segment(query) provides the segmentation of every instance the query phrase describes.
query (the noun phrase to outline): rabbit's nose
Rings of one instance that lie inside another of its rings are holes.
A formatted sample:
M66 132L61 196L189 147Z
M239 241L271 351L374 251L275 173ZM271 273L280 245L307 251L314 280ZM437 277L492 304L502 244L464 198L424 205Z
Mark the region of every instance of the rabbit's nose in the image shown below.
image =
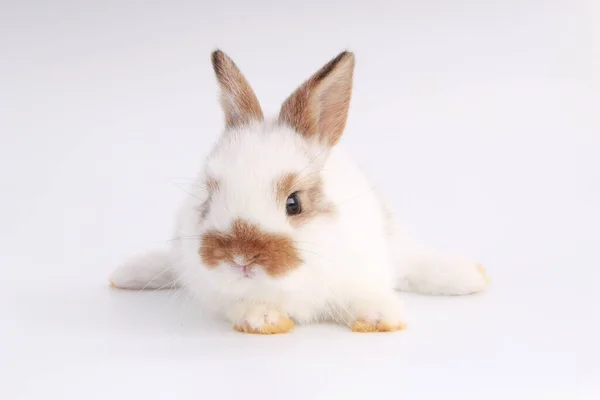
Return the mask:
M237 255L233 257L233 263L232 263L235 268L241 270L245 277L246 277L250 278L254 276L255 269L254 271L255 266L251 261L247 260L244 256Z
M238 266L244 266L249 264L246 257L241 255L237 255L233 257L233 262Z
M237 265L241 266L246 265L250 265L257 261L260 256L261 255L257 253L255 254L244 253L243 255L235 255L233 258L233 262Z

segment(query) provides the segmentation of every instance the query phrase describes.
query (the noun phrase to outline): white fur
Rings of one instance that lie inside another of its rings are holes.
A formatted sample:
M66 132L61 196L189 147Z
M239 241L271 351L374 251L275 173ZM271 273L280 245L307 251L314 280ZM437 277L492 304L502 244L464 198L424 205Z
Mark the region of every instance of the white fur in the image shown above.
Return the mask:
M120 288L141 290L148 289L170 289L176 286L176 279L173 273L173 264L171 259L172 253L168 250L155 250L150 252L133 256L116 269L109 277L111 284Z
M348 325L357 319L403 323L402 306L393 289L432 294L464 294L482 291L488 283L473 261L439 254L416 245L391 223L383 202L352 158L339 145L330 150L309 142L292 129L272 121L254 123L225 132L211 153L197 180L203 183L208 175L219 180L219 189L212 200L206 219L201 222L198 209L207 197L204 185L197 185L178 214L173 244L168 253L153 253L146 257L134 259L112 275L111 280L118 287L156 288L173 281L173 275L208 308L236 324L246 323L254 326L285 313L300 324L321 320L333 320ZM211 269L205 267L199 255L201 235L208 229L228 231L232 221L237 218L252 221L268 232L290 235L301 254L304 264L282 277L270 277L259 269L252 279L244 278L238 270L226 265ZM277 206L273 183L287 171L304 175L321 174L326 198L335 205L336 214L321 216L298 228L290 225L284 210Z

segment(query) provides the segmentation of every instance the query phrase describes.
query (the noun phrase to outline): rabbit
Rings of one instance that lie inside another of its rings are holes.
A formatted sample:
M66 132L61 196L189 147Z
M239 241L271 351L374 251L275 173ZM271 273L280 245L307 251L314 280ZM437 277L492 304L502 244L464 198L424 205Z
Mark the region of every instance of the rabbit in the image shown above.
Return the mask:
M135 256L116 269L108 279L113 287L127 289L184 288L209 311L226 320L239 332L258 334L288 333L297 324L336 322L356 332L395 332L407 327L403 305L396 290L436 295L464 295L483 291L488 287L489 279L483 266L466 258L443 254L421 245L409 237L393 219L389 207L353 159L339 143L345 128L351 97L355 59L353 52L344 51L331 60L297 88L283 103L277 118L265 118L254 91L236 65L223 51L212 52L212 64L220 89L220 102L225 118L225 128L207 157L192 192L186 199L176 219L174 238L169 248Z

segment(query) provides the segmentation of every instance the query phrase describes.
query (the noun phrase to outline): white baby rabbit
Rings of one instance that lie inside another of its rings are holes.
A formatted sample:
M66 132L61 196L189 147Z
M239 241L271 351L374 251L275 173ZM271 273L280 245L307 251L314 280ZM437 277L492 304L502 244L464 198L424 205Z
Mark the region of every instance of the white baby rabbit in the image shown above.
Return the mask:
M109 279L114 287L130 289L153 289L182 286L210 310L227 319L239 331L265 334L289 332L295 324L329 320L349 326L355 331L374 332L402 330L405 326L402 305L394 290L433 294L456 295L478 292L487 288L488 280L482 266L466 259L449 256L418 246L402 233L394 223L386 205L354 161L338 144L345 127L351 96L355 58L352 52L343 52L326 64L285 100L276 119L265 119L257 98L242 73L228 56L219 50L212 52L212 62L221 91L221 102L227 127L210 153L193 189L179 213L172 247L133 258L116 270Z

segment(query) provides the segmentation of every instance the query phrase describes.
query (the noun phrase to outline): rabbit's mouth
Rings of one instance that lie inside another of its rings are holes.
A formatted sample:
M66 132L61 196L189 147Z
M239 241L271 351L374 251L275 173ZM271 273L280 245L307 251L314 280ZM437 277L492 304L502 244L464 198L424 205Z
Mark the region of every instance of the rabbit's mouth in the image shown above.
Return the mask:
M229 266L237 272L235 273L240 273L245 278L251 278L255 277L257 265L253 263L247 264L239 264L236 262L232 262L234 263L229 263Z

